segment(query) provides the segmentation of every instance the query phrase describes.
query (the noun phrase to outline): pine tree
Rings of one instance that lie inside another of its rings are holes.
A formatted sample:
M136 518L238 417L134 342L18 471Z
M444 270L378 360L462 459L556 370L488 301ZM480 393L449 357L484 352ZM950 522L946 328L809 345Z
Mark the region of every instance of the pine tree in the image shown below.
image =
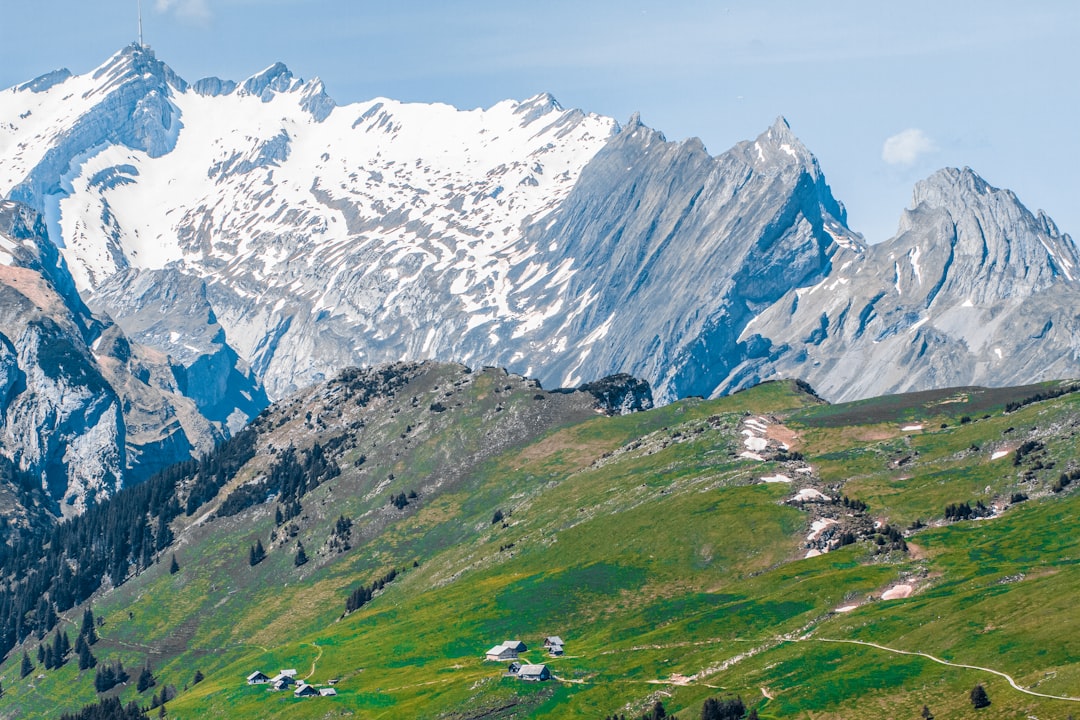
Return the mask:
M258 540L256 545L251 547L249 555L249 564L252 566L256 565L264 559L266 554L260 540Z
M82 641L81 648L77 650L78 658L78 667L80 671L94 668L97 664L97 660L92 653L88 644ZM82 639L80 635L80 640Z
M204 676L202 672L197 669L194 674L192 681L192 685L197 684L203 680Z
M180 567L177 561L175 554L172 554L169 570L170 574L175 574L179 571Z
M97 642L97 638L95 626L95 620L91 610L88 606L84 612L80 632L80 637L84 637L87 644L92 645Z
M150 669L149 664L143 667L137 682L137 692L141 693L148 689L148 688L156 686L156 681Z
M298 567L308 562L308 558L301 542L297 542L298 548L296 555L294 559L294 565Z
M934 720L934 717L928 706L924 705L921 712L921 717L925 720Z
M24 650L21 666L20 677L24 678L34 671L34 667L27 652Z
M970 693L970 699L972 704L975 709L980 709L989 706L991 702L982 684L977 684Z

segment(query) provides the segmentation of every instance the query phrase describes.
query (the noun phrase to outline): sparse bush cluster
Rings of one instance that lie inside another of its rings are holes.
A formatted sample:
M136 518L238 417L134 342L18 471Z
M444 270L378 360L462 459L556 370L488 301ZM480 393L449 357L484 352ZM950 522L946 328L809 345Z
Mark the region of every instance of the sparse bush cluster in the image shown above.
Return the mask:
M351 549L351 531L353 524L353 519L340 515L335 524L328 542L328 547L332 553L346 552Z
M1071 484L1074 480L1080 480L1080 469L1076 470L1073 470L1068 473L1062 473L1051 488L1054 493L1060 493Z
M899 529L887 524L875 533L872 539L876 547L875 554L883 554L892 551L896 551L907 552L908 548L902 533Z
M1005 409L1005 413L1011 413L1025 406L1033 403L1055 398L1075 392L1080 391L1080 384L1073 384L1054 389L1049 389L1029 396L1019 401L1015 401L1007 403Z
M1013 466L1019 466L1022 462L1025 456L1035 453L1044 448L1043 444L1036 440L1028 440L1021 444L1015 451L1013 462Z
M95 690L99 693L103 693L120 684L127 682L130 678L129 674L125 670L121 661L118 660L114 663L108 663L100 665L95 676L94 684Z
M841 499L841 503L844 507L855 511L862 512L866 511L868 509L868 505L864 501L850 498L844 494Z
M724 699L708 698L703 705L701 713L701 720L741 720L747 715L747 709L741 697Z
M75 714L65 713L60 716L60 720L147 720L148 716L139 708L137 704L133 701L124 706L118 698L113 697L103 699L98 703L85 706Z
M411 490L408 494L402 492L391 497L390 503L400 511L409 505L411 500L417 499L418 495L415 490Z
M748 710L741 697L723 699L713 698L707 698L702 707L700 716L702 720L753 720L757 720L758 716L756 709L752 708ZM657 700L648 711L640 715L631 716L630 720L663 720L670 717L661 700ZM629 720L625 714L605 716L604 720Z
M381 590L398 576L399 572L397 569L392 569L383 576L374 581L369 586L361 586L352 591L346 601L346 612L350 613L360 608L372 599L375 593Z
M269 475L257 482L247 484L236 489L226 497L216 513L216 517L228 517L239 513L248 508L266 501L276 495L280 504L274 514L278 525L299 515L301 510L300 498L324 482L338 476L341 470L336 462L329 458L327 450L317 442L310 450L298 453L293 446L284 451L280 459L272 468Z
M993 512L980 500L973 506L967 502L956 504L951 503L946 506L944 512L945 519L950 521L965 520L990 516Z

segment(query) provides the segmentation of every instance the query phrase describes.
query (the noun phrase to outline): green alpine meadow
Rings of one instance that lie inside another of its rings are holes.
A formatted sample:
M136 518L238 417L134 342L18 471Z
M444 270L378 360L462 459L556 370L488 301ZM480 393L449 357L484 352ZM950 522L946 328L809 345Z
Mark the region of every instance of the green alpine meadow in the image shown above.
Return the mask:
M967 387L828 405L801 381L773 381L717 400L685 399L645 411L615 414L596 391L546 391L536 382L501 370L430 362L350 370L268 407L242 432L203 458L176 466L89 509L81 522L108 528L104 580L95 588L78 587L77 565L90 562L102 540L71 541L60 527L22 555L56 577L37 578L61 611L54 630L32 634L8 653L0 669L0 718L56 718L88 706L172 718L425 718L436 720L523 718L1016 718L1063 719L1080 713L1080 455L1080 386L1062 381L1005 389Z

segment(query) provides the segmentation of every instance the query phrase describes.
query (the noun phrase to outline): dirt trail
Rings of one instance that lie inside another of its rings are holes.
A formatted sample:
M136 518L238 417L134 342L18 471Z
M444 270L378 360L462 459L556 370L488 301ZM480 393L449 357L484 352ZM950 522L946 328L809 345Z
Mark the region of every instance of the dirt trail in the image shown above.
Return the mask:
M323 654L323 648L314 643L309 643L319 651L315 659L313 660L309 674L303 679L307 680L315 675L317 663L321 658Z
M923 652L899 650L878 644L863 641L819 638L808 638L821 642L853 644L871 647L884 651L898 654L924 657L934 662L947 666L984 671L1004 678L1015 690L1030 695L1050 699L1074 702L1080 702L1080 697L1064 696L1059 696L1036 692L1022 687L1009 675L1000 671L985 667L949 662Z

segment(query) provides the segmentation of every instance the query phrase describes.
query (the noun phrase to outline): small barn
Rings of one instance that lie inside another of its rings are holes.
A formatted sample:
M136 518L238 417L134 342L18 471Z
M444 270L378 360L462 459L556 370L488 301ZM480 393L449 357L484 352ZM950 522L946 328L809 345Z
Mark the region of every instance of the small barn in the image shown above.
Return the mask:
M270 683L270 677L260 671L256 671L247 676L247 684L252 685Z
M321 697L327 697L336 696L337 692L335 688L321 688L317 691Z
M302 682L294 691L294 697L298 698L309 697L315 697L320 695L319 690L313 686Z
M269 681L271 683L274 690L283 690L296 683L293 676L280 673Z
M551 674L546 665L540 664L529 664L522 666L518 674L519 679L533 682L546 681L551 679Z
M557 636L547 636L544 641L544 647L549 648L553 646L557 646L561 647L565 644L561 637Z
M516 659L520 651L503 643L495 646L487 651L485 655L487 661L503 661Z
M554 644L547 647L548 651L551 656L554 657L560 656L564 654L564 650L562 644Z
M507 669L507 675L516 675L520 672L522 665L520 662L515 661L510 663Z

